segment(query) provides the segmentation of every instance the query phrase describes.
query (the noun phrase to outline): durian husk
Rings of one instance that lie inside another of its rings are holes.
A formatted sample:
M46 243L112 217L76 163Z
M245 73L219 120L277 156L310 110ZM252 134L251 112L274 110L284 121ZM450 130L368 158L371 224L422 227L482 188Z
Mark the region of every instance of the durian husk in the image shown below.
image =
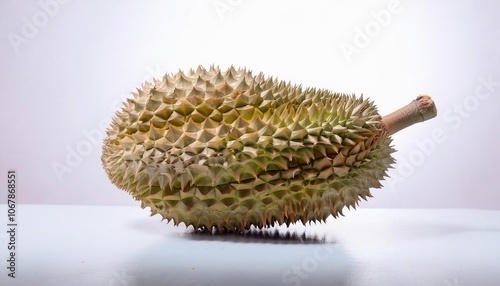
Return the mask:
M176 224L192 225L196 229L212 229L232 231L243 231L253 225L258 228L275 224L305 223L325 220L331 215L340 216L344 208L356 207L360 200L371 196L370 188L380 188L387 171L393 162L391 140L374 103L368 99L314 88L304 88L260 74L254 76L251 71L232 67L225 71L213 66L207 69L200 66L195 70L166 75L161 79L144 83L116 114L104 140L102 163L111 182L129 193L151 211Z

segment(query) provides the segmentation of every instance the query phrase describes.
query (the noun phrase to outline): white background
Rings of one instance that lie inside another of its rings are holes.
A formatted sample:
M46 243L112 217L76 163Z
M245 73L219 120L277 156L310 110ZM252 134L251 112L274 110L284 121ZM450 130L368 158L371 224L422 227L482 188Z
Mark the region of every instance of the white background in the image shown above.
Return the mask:
M500 1L396 1L391 12L387 12L390 1L313 1L135 1L9 1L1 0L0 5L0 177L1 190L5 190L7 169L16 168L19 178L18 203L45 204L137 205L128 194L110 184L100 164L101 145L104 129L123 99L145 80L182 69L195 68L198 64L244 67L299 84L370 97L378 106L381 114L386 114L406 104L420 93L429 93L438 104L439 117L393 135L397 162L381 190L373 190L373 197L361 207L418 208L467 208L500 209L500 190L498 182L498 163L500 159L500 130L499 126L500 84L485 87L482 81L500 82ZM354 54L346 55L340 47L348 45L359 48ZM375 16L390 13L390 18L377 22ZM369 36L360 43L360 35L369 32ZM0 195L0 203L5 203L6 195Z

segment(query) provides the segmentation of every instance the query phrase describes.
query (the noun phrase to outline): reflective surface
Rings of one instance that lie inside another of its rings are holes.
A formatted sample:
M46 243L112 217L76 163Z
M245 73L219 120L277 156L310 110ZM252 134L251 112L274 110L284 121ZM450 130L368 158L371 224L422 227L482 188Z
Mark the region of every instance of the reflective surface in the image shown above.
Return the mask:
M53 206L21 205L18 209L18 245L16 279L8 278L6 267L7 250L6 221L1 221L0 246L0 285L248 285L460 285L495 285L500 279L500 212L479 210L420 209L406 210L382 209L361 209L345 212L345 217L330 219L325 224L297 225L260 230L254 229L244 234L231 234L215 235L193 232L192 228L176 227L156 216L149 218L149 212L138 207L78 206ZM6 212L6 205L0 205L1 210Z

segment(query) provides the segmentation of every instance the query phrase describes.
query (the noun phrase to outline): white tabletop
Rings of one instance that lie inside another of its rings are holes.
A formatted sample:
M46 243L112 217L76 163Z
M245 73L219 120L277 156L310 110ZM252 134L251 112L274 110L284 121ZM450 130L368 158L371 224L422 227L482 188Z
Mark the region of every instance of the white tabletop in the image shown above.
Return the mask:
M18 205L17 228L16 279L7 277L7 220L0 221L0 285L110 285L121 286L146 285L393 285L489 286L500 285L500 211L456 209L361 209L345 212L346 216L338 219L329 218L325 224L299 225L274 228L262 231L254 230L246 235L216 235L198 234L183 225L176 227L157 216L149 217L149 209L142 210L138 207ZM6 205L0 205L0 213L7 214Z

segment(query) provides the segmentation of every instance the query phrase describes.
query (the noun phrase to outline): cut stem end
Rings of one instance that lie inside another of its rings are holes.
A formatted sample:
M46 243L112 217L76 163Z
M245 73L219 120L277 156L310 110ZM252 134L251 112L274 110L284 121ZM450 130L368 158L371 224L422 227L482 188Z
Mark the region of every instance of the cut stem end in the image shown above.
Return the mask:
M382 118L382 122L388 130L388 134L390 135L394 134L399 131L416 123L425 121L435 117L437 114L437 110L434 102L430 96L426 95L419 95L418 97L407 105L390 114L387 115Z

